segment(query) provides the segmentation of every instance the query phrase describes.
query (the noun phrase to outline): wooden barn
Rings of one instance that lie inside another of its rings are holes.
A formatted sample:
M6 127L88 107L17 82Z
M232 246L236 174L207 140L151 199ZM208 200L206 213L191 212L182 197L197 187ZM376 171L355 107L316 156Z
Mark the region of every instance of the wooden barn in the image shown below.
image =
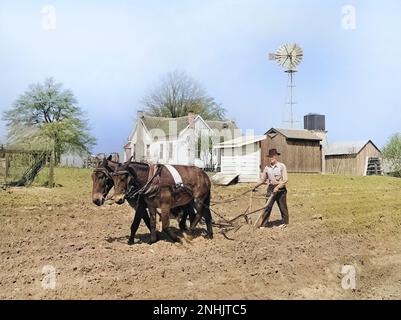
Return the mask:
M261 143L266 139L265 135L252 136L243 136L227 141L223 142L213 148L218 150L221 166L221 171L219 176L225 176L233 178L238 177L238 182L256 182L260 179L261 156Z
M365 175L382 174L381 152L371 140L366 141L348 142L340 142L330 143L325 153L325 161L326 173L349 175L358 175L360 176Z
M261 142L261 169L262 169L269 164L268 153L268 149L275 148L282 154L278 160L286 164L288 172L303 173L318 173L322 172L322 159L321 140L323 139L309 130L281 129L273 128L266 132L267 138Z

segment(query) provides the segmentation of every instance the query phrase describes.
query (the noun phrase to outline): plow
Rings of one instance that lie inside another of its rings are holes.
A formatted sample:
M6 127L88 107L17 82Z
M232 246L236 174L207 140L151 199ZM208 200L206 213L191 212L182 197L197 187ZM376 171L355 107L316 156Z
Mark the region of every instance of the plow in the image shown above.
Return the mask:
M222 235L228 240L235 240L227 235L228 232L233 231L234 233L237 231L245 224L251 225L257 228L261 227L262 222L265 216L265 210L274 200L276 193L272 193L267 200L265 196L254 195L251 189L239 195L226 200L220 201L211 201L211 204L209 208L213 213L216 216L221 220L213 223L213 226L219 228ZM250 192L249 200L249 204L245 211L236 215L236 216L230 219L226 219L219 213L215 209L210 208L220 204L234 203L244 196ZM262 199L266 200L265 204L263 206L253 210L253 199ZM254 223L252 217L255 213L260 213L256 219Z

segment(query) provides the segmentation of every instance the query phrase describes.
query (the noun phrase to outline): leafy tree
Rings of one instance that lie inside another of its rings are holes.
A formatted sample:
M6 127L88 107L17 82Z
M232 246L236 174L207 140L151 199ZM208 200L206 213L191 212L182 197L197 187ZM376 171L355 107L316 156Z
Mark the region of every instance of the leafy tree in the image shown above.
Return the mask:
M28 90L21 95L13 104L11 109L3 113L3 119L6 121L8 130L8 143L16 145L20 145L31 148L37 148L49 150L51 153L51 162L49 176L49 183L52 187L54 182L53 164L59 161L61 154L67 151L88 151L95 143L95 139L90 135L86 119L84 119L82 111L78 105L75 97L71 91L67 89L63 89L61 83L56 83L53 78L47 78L43 84L39 83L31 85Z
M175 71L167 74L156 87L151 90L144 98L142 102L148 115L160 117L170 117L174 118L186 116L190 111L200 115L206 120L224 120L226 110L219 104L215 102L214 98L210 97L199 83L183 72Z
M382 152L383 157L390 165L392 173L396 175L401 176L401 133L397 133L393 135L392 135L387 143L383 149Z

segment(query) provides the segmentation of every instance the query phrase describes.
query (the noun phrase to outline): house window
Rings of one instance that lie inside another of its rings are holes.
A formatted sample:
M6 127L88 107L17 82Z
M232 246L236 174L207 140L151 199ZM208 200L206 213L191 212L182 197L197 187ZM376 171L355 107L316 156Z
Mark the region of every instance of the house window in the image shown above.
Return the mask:
M159 158L162 159L163 159L163 150L164 152L163 148L163 144L160 144Z
M132 155L134 160L136 160L136 144L134 144L133 150L133 154Z
M169 144L169 159L172 159L173 157L173 144L171 141Z
M146 157L149 158L150 156L150 146L148 143L146 146Z

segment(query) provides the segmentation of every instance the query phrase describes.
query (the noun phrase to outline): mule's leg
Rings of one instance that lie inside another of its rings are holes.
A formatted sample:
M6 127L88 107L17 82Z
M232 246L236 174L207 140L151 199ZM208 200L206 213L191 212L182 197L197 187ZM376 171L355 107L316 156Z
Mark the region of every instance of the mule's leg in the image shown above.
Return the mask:
M191 224L190 229L191 233L195 228L197 224L198 224L202 217L202 215L205 219L208 235L211 240L213 237L212 222L212 218L210 210L208 207L208 200L206 197L205 202L200 200L195 200L195 208L197 212L194 219Z
M143 211L142 218L144 220L145 224L149 230L150 231L151 231L151 227L150 218L149 214L146 209Z
M196 212L195 216L191 222L190 227L190 231L192 232L199 222L201 220L202 216L202 212L203 208L201 203L200 202L200 201L195 200L194 205Z
M130 236L128 242L129 245L131 245L135 243L135 235L140 223L142 216L141 218L142 213L138 210L137 211L136 209L134 218L130 228L131 231Z
M209 208L204 207L203 210L203 216L205 217L205 221L206 223L208 235L209 239L213 239L212 219L211 212Z
M179 241L179 239L178 238L170 228L170 216L169 218L170 212L170 207L167 205L162 205L161 209L161 213L162 229L171 239L171 240L175 242Z
M148 215L146 211L146 204L143 199L139 199L139 201L130 202L130 205L134 207L135 209L135 215L132 223L130 228L131 232L128 242L129 246L136 243L135 239L135 235L140 224L142 217L145 221L144 217L145 215L147 216L147 220L149 221L149 219ZM148 222L148 224L147 224L150 230L150 226Z
M208 235L211 240L213 238L212 219L210 207L210 201L211 197L210 190L209 191L206 195L206 196L201 203L202 203L202 215L204 216L207 228Z
M190 222L192 222L195 214L193 207L191 204L187 204L182 207L183 209L183 214L180 222L179 225L181 231L185 231L188 230L186 223L188 217L190 218Z
M150 244L155 243L157 240L156 219L157 212L155 208L151 207L149 207L150 221Z
M194 220L196 216L196 213L194 209L194 204L193 201L190 205L191 210L189 214L189 219L191 225Z

